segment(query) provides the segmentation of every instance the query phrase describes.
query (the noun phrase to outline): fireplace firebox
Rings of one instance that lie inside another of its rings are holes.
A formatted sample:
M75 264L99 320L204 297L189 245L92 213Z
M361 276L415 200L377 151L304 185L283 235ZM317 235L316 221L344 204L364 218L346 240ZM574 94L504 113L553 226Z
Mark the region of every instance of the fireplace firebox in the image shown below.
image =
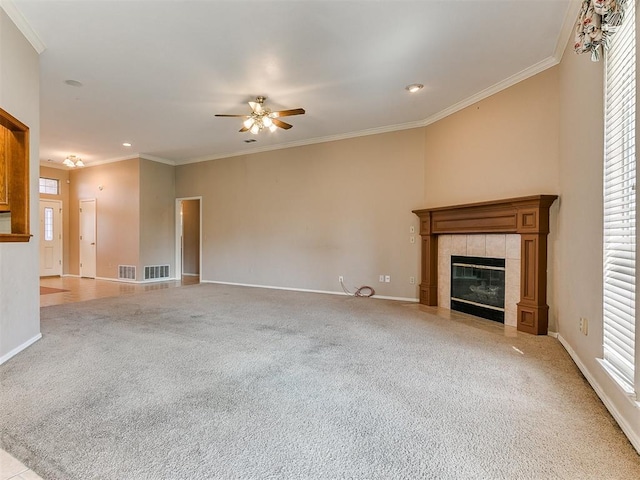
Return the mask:
M505 300L505 259L463 256L451 256L451 309L499 322L504 324Z

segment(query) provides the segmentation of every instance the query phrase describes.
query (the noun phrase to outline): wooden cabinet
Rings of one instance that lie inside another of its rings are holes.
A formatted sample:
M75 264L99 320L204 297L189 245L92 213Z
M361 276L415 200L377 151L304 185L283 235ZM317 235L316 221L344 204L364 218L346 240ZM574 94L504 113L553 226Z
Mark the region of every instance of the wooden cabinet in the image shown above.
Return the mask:
M0 213L5 215L9 213L11 228L9 233L0 233L0 242L28 242L30 238L29 207L29 128L5 111L0 108Z
M8 162L5 154L8 130L5 128L0 126L0 212L9 212L10 208L8 194L8 181L9 177L8 168Z

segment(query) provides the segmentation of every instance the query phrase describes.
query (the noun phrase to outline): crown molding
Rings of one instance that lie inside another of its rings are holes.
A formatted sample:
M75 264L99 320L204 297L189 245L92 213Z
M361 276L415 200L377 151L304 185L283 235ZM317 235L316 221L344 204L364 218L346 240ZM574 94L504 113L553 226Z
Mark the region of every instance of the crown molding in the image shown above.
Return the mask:
M574 32L575 27L582 3L582 0L571 0L567 7L562 28L559 35L554 55L559 64L561 61L568 42Z
M533 65L453 105L430 116L423 120L330 136L320 137L299 141L247 150L243 150L216 155L205 156L182 160L172 163L176 165L183 165L265 152L302 146L329 142L416 128L425 127L476 103L531 77L548 69L560 63L568 41L573 31L582 0L571 0L567 7L564 18L563 23L553 55L548 57Z
M388 126L380 127L342 134L325 136L287 143L262 147L246 150L242 150L175 161L146 154L140 154L130 155L93 162L84 168L138 158L173 166L182 165L220 159L316 144L343 140L365 136L381 134L427 126L495 94L560 63L570 37L573 31L582 0L570 0L567 6L561 30L553 54L534 65L523 70L457 103L422 120ZM0 0L0 6L30 43L39 55L47 48L16 6L13 0ZM55 168L66 169L62 166L41 160L40 165Z
M558 61L553 57L547 57L547 58L507 78L435 114L429 117L423 121L423 125L427 126L493 95L558 64Z
M172 166L173 166L177 165L175 161L155 156L142 153L138 155L138 158L152 161Z
M91 163L84 168L136 158L149 160L173 166L177 166L267 152L310 145L337 141L360 137L387 133L423 127L427 126L495 94L558 64L561 57L550 56L543 60L451 106L423 120L388 126L380 127L342 134L319 137L298 141L244 150L230 152L214 155L209 155L174 161L146 154L129 155L124 157L119 157ZM565 25L570 15L566 14ZM560 38L557 45L562 43Z
M575 26L582 2L582 0L570 0L566 10L561 30L552 56L548 57L537 63L480 92L429 117L423 121L424 126L428 125L501 91L533 76L560 63L562 59L564 51Z
M52 161L50 162L46 160L40 160L39 164L40 164L41 167L45 167L57 169L62 170L70 170L70 168L65 166L64 165L60 163L56 163Z
M145 154L135 154L96 161L87 164L83 167L79 167L81 169L123 161L139 159L144 159L172 166L176 166L176 163L170 160ZM65 170L75 170L60 163L49 162L45 160L40 160L40 166Z
M175 162L175 165L183 165L221 159L285 149L310 145L337 141L366 136L374 135L416 128L424 126L424 121L418 121L401 124L380 127L342 134L314 138L263 147L247 150L243 150L215 155L211 155L182 160Z
M96 166L130 160L141 159L148 160L169 165L175 167L176 163L170 160L150 155L137 153L138 154L132 154L120 157L115 157L108 159L96 161L86 165L82 168L90 168Z
M331 136L320 137L248 150L244 150L215 155L206 156L177 161L175 165L183 165L265 152L289 148L336 141L365 136L387 133L396 131L405 130L427 126L499 92L558 64L559 60L551 56L491 86L423 120L375 128Z
M35 31L29 24L12 0L0 0L0 6L6 13L20 31L34 48L38 54L42 54L45 51L46 47L44 43Z

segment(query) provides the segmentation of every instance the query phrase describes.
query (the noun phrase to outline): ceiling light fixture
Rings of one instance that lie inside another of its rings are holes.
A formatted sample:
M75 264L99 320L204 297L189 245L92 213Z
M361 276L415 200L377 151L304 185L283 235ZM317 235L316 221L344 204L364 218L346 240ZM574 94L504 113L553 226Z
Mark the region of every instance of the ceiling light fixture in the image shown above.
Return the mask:
M269 109L264 107L263 104L265 97L257 97L254 110L251 114L243 123L244 127L249 130L253 134L257 134L264 129L267 128L273 133L277 128L272 119L278 115Z
M264 129L274 132L279 128L287 130L293 126L279 119L281 117L297 115L301 115L305 113L305 109L299 108L278 111L274 111L264 106L264 102L267 98L263 96L258 96L255 102L248 102L251 107L252 111L250 115L236 114L216 114L215 117L235 117L246 118L243 122L243 127L240 131L241 133L248 131L253 134L257 134Z
M82 160L83 159L78 158L74 155L69 155L63 162L63 164L71 168L79 167L83 167L85 166Z
M127 142L126 142L122 144L125 147L131 147L132 145L131 143Z
M406 86L405 89L411 93L415 93L422 89L424 86L425 85L421 84L415 83L417 84L411 84Z

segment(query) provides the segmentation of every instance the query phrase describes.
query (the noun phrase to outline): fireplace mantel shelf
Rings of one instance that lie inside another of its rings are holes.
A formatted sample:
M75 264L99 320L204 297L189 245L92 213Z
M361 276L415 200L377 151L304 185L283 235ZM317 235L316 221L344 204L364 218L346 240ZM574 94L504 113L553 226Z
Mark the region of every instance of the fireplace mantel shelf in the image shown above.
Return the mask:
M422 281L420 285L420 303L433 306L437 305L437 236L441 234L521 234L521 266L520 297L517 312L517 324L518 330L534 334L546 334L548 325L548 307L546 303L547 265L547 236L549 232L549 208L556 199L558 195L536 195L502 200L416 210L412 211L420 218L420 234L422 238Z

